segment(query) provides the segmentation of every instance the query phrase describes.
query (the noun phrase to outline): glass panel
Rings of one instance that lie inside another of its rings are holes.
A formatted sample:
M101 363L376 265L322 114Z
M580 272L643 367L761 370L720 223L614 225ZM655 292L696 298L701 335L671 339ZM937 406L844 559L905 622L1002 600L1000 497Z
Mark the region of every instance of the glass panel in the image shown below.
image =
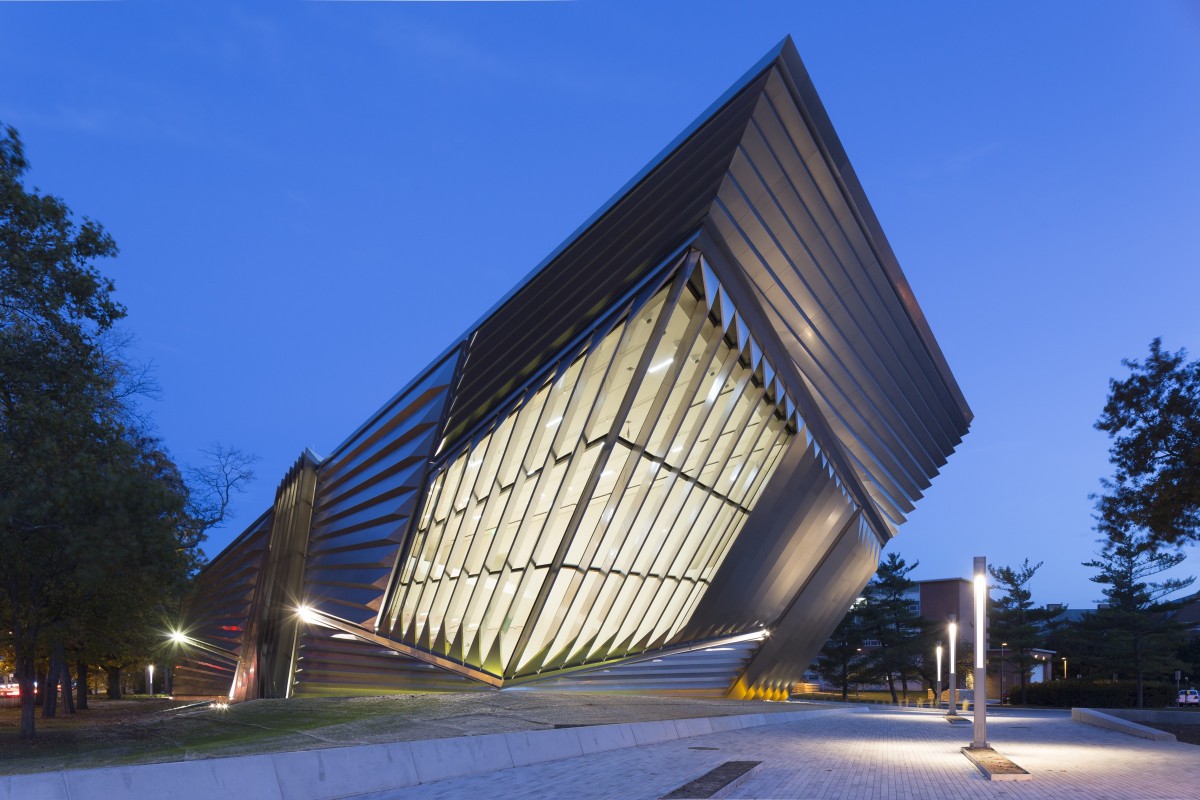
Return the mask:
M761 390L750 384L748 373L743 375L744 388L722 429L714 449L709 458L709 462L722 477L715 480L702 478L702 482L714 488L727 495L739 475L746 469L746 459L741 457L733 458L736 448L745 429L753 417L762 394Z
M510 667L515 648L523 629L529 622L529 616L538 593L549 572L548 568L532 568L526 570L502 626L501 651L502 662L505 666L505 674L511 674Z
M510 569L506 568L497 575L488 574L484 582L483 588L488 597L482 613L479 633L481 665L486 663L506 621L509 607L515 595L521 575Z
M676 361L684 356L680 350L688 345L682 340L689 331L691 317L697 306L697 298L686 287L682 293L681 302L669 311L666 328L658 341L648 366L639 386L625 423L625 438L630 441L641 441L645 425L653 426L657 419L649 416L665 380L669 378L674 379L680 368Z
M448 643L453 641L462 625L464 610L471 593L478 580L478 576L465 576L460 580L456 582L455 589L446 611L446 637Z
M503 488L514 483L521 471L525 455L530 443L537 432L540 413L549 395L549 385L542 387L524 407L520 410L509 445L504 454L498 476L498 481Z
M565 459L559 463L543 469L533 493L531 504L524 514L521 528L508 559L509 563L515 567L520 568L531 562L533 550L539 539L568 468L568 461Z
M586 483L602 448L598 445L593 447L574 456L568 462L555 466L556 471L563 464L567 465L566 486L559 489L557 505L543 529L541 537L533 555L533 561L539 565L550 565L568 531L568 525L576 509Z
M606 380L597 405L587 426L586 436L590 442L608 433L615 423L615 418L629 386L667 295L667 290L662 290L644 308L631 317L612 368ZM621 433L628 438L628 430Z
M492 494L488 497L481 517L477 522L477 533L473 538L463 568L470 574L478 575L483 568L484 559L491 548L513 490L510 487Z
M682 580L673 593L660 622L656 627L653 635L654 639L664 638L664 642L669 642L691 617L695 607L706 590L708 586L687 580Z
M517 414L513 411L501 422L495 432L488 437L488 447L481 466L479 483L481 492L493 492L500 487L498 476L500 466L509 447L510 438L516 422Z
M719 498L706 492L696 491L690 499L689 506L696 508L696 521L687 527L687 514L678 523L671 536L684 538L684 542L672 565L669 573L676 576L697 577L698 567L694 570L689 568L693 561L697 556L697 552L703 548L718 514L728 504Z
M626 588L631 593L628 611L623 615L617 637L617 642L620 648L620 652L614 651L614 655L623 655L632 650L635 640L635 634L645 621L648 607L653 599L655 592L662 584L662 579L653 577L643 578L638 577L642 584L637 585L635 581L630 581Z
M585 362L584 356L579 356L552 386L551 402L545 423L548 433L552 434L553 448L552 458L556 458L574 449L578 436L577 432L572 435L570 422L567 415L579 416L578 409L580 402L580 396L587 394L587 387L580 385L579 377ZM538 463L545 460L545 452L540 460L535 457L534 461ZM546 441L547 447L551 440Z
M748 515L739 510L734 512L729 520L727 529L722 532L712 555L700 576L701 580L709 583L716 571L724 561L732 544L745 522Z
M708 411L701 426L695 445L685 462L684 472L694 478L698 478L715 445L715 441L727 419L729 412L736 400L735 391L738 387L739 357L732 349L728 349L726 358L720 371L710 380L705 398L705 405Z
M708 442L701 436L706 422L720 392L722 391L737 356L728 343L722 340L715 357L689 408L679 432L676 437L675 445L683 445L683 451L679 459L683 464L683 471L691 477L695 478L708 450Z
M682 425L692 400L699 390L700 381L706 377L705 372L715 353L722 336L720 329L709 321L702 305L696 312L702 316L702 328L684 359L680 373L673 386L646 447L646 451L662 458L669 464L677 468L682 467L684 446L682 440L672 441L675 432Z
M566 594L567 605L560 609L556 607L553 613L560 616L560 626L547 631L546 638L554 642L549 649L549 657L555 658L565 649L578 640L582 642L584 638L581 633L599 594L604 585L605 576L598 572L580 573L571 569L571 586L574 590L574 596Z
M433 521L444 521L448 516L454 499L458 490L461 478L465 467L466 459L460 457L453 461L448 468L443 490L440 494L434 508Z
M729 463L745 465L731 491L730 496L735 502L739 502L745 494L748 486L761 471L766 450L757 450L767 421L773 413L773 407L766 402L758 402L750 409L752 412L744 427L737 435L728 459Z
M535 627L527 643L524 653L520 654L521 660L517 671L523 673L529 670L541 671L541 651L566 622L563 617L569 602L569 598L573 586L580 578L579 573L572 570L563 570L556 574L544 610L534 622ZM553 657L556 653L551 651L548 656ZM531 663L537 658L539 663Z
M635 645L639 650L652 645L656 633L661 634L660 628L665 629L668 623L663 620L668 605L679 585L679 581L675 577L661 581L657 588L642 621L635 634Z
M627 448L619 446L614 448L598 477L596 488L592 494L582 520L575 532L564 563L575 567L591 563L594 552L613 518L618 497L613 497L613 492L629 455ZM599 454L603 448L599 443L588 449Z
M648 573L651 565L667 540L674 518L674 511L667 502L669 493L674 494L671 489L677 484L685 483L678 476L663 468L655 478L653 486L634 527L635 534L626 549L631 559L627 566L618 566L618 569L630 570L643 575ZM625 553L618 560L619 565L624 561Z
M693 557L685 573L685 577L697 577L704 578L702 572L712 561L713 552L716 548L731 519L736 514L744 516L744 512L737 510L736 506L724 501L720 501L717 514L711 525L705 529L702 544Z
M626 463L622 474L628 473L632 466L633 474L626 489L621 496L611 523L607 527L589 566L606 571L610 571L641 505L641 494L638 490L643 486L648 486L659 465L647 460L633 460L633 464ZM625 450L619 444L615 450Z
M514 495L504 513L504 523L500 525L489 550L484 567L489 571L499 571L511 552L518 532L532 500L537 481L533 479L526 479L523 475L514 488Z
M595 601L589 608L585 609L586 617L579 634L576 646L582 649L572 654L570 663L580 663L581 659L589 658L590 654L603 645L605 641L598 639L593 642L602 624L609 617L613 602L625 580L624 576L614 573L606 574Z
M638 572L650 572L659 576L671 574L671 567L680 549L684 547L689 539L695 538L691 534L708 495L704 490L696 487L694 483L681 479L676 481L666 502L659 525L669 526L669 532L663 546L644 569L639 566Z
M757 502L767 481L776 468L788 444L794 435L781 430L777 439L771 446L770 454L766 457L763 468L749 488L748 498L744 502L747 507L752 509Z
M612 648L619 647L620 642L616 637L628 615L635 596L643 581L641 577L632 575L622 579L618 578L619 587L615 597L599 628L595 647L593 652L597 658L608 658ZM618 577L614 572L610 578Z

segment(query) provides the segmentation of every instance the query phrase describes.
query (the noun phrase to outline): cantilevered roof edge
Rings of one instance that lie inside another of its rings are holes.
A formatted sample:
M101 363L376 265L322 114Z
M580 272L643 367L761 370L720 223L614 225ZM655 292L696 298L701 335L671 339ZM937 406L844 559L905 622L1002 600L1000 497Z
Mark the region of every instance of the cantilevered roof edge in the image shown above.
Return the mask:
M824 148L833 173L840 181L847 201L858 217L883 269L910 321L968 425L973 419L973 414L923 313L843 146L794 43L789 36L779 46L777 56L782 62L789 88L793 93L796 104L807 119L816 139Z
M536 266L520 279L516 285L474 322L460 338L464 338L477 329L498 312L577 241L678 150L710 120L714 117L775 63L791 40L790 36L779 43L698 116L679 134L554 249Z
M466 341L538 276L547 269L591 228L602 219L704 126L709 121L774 65L791 39L787 37L773 48L695 119L640 170L540 262L520 279L508 292L481 315L398 391L384 403L325 457L325 461L333 460L348 444L431 372L462 347Z

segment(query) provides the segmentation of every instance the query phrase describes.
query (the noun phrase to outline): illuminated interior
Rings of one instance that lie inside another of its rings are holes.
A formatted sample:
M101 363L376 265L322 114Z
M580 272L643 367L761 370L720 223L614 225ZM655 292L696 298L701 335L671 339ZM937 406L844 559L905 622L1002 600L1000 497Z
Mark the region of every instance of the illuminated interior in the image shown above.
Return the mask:
M390 620L396 638L507 677L616 658L669 643L703 595L800 422L769 364L711 273L699 266L676 273L656 293L614 323L601 324L581 347L574 348L436 468L401 577L401 587Z

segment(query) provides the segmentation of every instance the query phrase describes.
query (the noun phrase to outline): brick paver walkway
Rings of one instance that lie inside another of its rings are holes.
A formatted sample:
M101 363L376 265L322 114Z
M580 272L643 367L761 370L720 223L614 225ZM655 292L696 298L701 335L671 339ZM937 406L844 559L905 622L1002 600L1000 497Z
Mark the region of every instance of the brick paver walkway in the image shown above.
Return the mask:
M989 744L1034 774L1030 782L988 782L959 751L971 738L970 725L951 725L932 712L871 709L645 746L363 796L372 800L423 800L490 797L521 798L657 798L728 760L760 760L764 762L731 796L742 798L833 798L852 800L939 798L1052 798L1056 800L1179 800L1200 798L1200 747L1179 743L1152 742L1070 721L1064 714L1010 711L989 721Z

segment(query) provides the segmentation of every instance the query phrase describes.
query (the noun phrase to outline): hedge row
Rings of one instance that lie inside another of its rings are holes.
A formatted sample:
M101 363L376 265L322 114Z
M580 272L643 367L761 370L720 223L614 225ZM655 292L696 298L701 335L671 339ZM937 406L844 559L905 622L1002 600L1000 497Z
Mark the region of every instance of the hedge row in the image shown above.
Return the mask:
M1136 708L1137 688L1136 681L1130 680L1097 682L1081 680L1054 680L1028 685L1027 690L1027 702L1031 705L1065 707L1114 708ZM1146 681L1143 686L1144 706L1149 708L1174 705L1176 700L1176 689L1172 683ZM1012 698L1017 699L1018 693L1014 692Z

